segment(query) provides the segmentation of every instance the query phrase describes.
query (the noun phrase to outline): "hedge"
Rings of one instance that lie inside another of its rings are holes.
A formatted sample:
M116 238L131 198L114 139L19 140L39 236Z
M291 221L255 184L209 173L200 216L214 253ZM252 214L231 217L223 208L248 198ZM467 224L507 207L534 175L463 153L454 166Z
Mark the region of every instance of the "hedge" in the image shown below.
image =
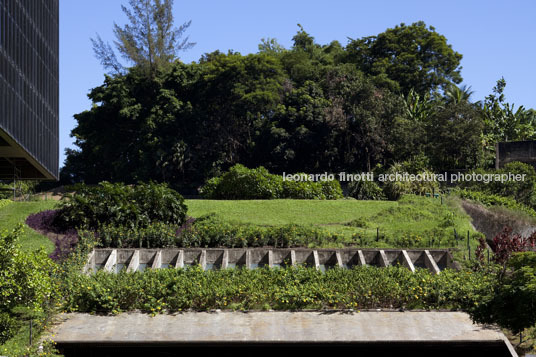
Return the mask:
M271 174L263 166L253 169L249 169L242 165L237 164L220 176L212 178L199 190L204 198L211 199L226 199L230 200L251 199L279 199L283 198L298 199L336 199L344 197L342 191L339 181L299 181L283 180L282 176Z
M152 313L168 311L226 309L256 310L261 309L289 310L302 309L370 309L374 308L407 309L459 309L472 310L484 296L488 296L492 291L495 277L490 273L444 270L437 276L422 268L414 273L403 267L358 267L350 270L335 268L322 272L315 269L302 267L216 270L202 271L200 267L181 269L170 268L130 273L124 271L114 274L100 271L92 275L79 274L66 281L63 293L65 311L117 313L123 311L139 310Z

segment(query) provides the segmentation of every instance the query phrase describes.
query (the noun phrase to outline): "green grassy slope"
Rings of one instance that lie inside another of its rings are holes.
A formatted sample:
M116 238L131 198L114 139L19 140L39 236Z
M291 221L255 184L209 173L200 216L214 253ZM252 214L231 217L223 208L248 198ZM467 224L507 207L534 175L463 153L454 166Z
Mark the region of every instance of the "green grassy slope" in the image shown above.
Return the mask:
M424 234L438 227L449 227L450 231L456 229L457 233L475 232L470 223L469 217L458 208L453 200L445 200L443 205L439 199L408 195L396 202L389 201L327 200L245 200L237 201L215 200L187 200L188 210L189 215L195 217L210 213L215 213L225 219L235 221L260 225L279 225L292 223L313 226L321 226L332 231L341 232L348 234L358 233L368 235L376 234L377 227L383 234L397 235L406 233L419 234ZM355 219L362 222L361 227L350 226L346 225Z
M387 209L398 206L397 202L383 201L332 200L298 200L284 199L282 200L187 200L188 215L195 217L210 213L215 213L226 219L246 223L261 225L277 225L293 223L303 225L317 225L338 224L351 221L357 217L370 217Z
M0 209L0 230L12 230L20 223L24 224L24 232L19 242L23 249L28 250L34 250L43 246L48 253L52 252L54 248L53 243L46 237L34 231L24 223L26 218L31 214L44 210L51 209L56 205L57 201L37 201L33 202L14 202Z

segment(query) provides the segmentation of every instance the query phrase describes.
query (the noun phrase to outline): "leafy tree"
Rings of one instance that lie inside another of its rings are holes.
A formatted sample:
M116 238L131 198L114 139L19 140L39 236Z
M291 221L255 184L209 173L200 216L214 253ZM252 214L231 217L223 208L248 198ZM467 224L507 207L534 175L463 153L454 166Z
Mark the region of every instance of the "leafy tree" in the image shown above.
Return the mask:
M435 169L439 170L458 169L467 169L476 167L480 160L482 154L481 145L481 136L483 125L482 120L475 106L466 102L448 104L439 110L432 116L428 128L427 149L427 155L431 158L431 162Z
M490 142L495 143L501 141L529 140L536 137L536 118L534 110L526 110L523 106L519 106L516 110L514 104L510 104L505 101L504 90L506 86L506 81L501 77L493 89L493 93L487 96L484 102L483 109L483 114L485 126L484 134L491 138Z
M406 94L412 89L422 95L446 86L453 82L458 83L462 82L460 62L462 55L452 49L444 36L436 32L434 27L428 27L421 21L408 26L403 23L376 36L372 36L359 39L351 40L347 46L347 61L357 64L360 69L376 78L376 82Z
M463 102L469 102L470 98L474 92L472 91L470 86L462 85L464 86L459 87L454 84L450 84L446 89L444 95L445 95L445 99L447 103L452 103L457 104Z
M146 72L154 75L156 68L168 65L177 58L179 51L188 49L196 45L188 41L188 37L182 38L184 33L190 25L191 20L177 28L173 27L173 0L129 0L130 9L122 5L122 10L128 18L130 23L122 27L114 23L114 32L116 39L114 44L121 56L132 64L144 68ZM97 39L91 39L95 54L105 68L116 73L124 73L124 68L118 60L114 51L110 44L103 41L97 33Z
M258 49L260 53L265 52L265 53L276 54L284 52L286 50L283 46L279 44L275 38L263 38L262 37L261 42L258 46Z

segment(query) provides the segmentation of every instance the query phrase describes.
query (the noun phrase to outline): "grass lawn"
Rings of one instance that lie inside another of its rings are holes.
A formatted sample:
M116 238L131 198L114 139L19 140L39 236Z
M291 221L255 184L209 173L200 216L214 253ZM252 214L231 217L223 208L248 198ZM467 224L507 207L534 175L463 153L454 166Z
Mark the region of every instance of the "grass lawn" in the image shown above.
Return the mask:
M371 217L387 209L398 206L397 202L385 201L332 200L301 200L283 199L281 200L187 200L188 215L196 217L211 213L215 213L224 218L230 220L261 225L280 225L293 223L303 225L324 225L339 224L350 221L358 217Z
M406 235L421 236L425 241L435 234L434 230L440 229L452 237L455 229L459 235L465 236L468 230L471 235L475 232L471 225L469 217L461 210L453 199L446 199L442 205L439 199L408 195L397 201L316 200L186 200L189 216L198 217L210 213L214 213L227 220L266 226L284 225L291 223L308 226L315 226L336 233L342 234L349 239L356 235L375 240L378 228L381 235L397 238ZM57 201L37 201L33 202L16 202L0 209L0 229L12 229L19 223L23 223L29 214L53 208ZM25 250L32 250L44 246L49 253L53 250L53 243L46 237L34 231L24 224L24 232L20 243ZM388 247L389 243L383 242L381 238L376 247ZM477 243L473 239L471 243L473 253ZM460 248L464 247L464 241L459 241Z
M35 250L43 246L48 253L53 251L54 247L53 243L46 237L36 232L25 224L24 224L26 217L31 214L44 210L51 209L56 205L57 201L33 201L31 202L14 202L0 209L0 230L12 230L21 222L24 226L24 231L19 243L24 250Z
M469 218L452 199L445 200L443 205L439 199L408 195L397 201L320 200L186 200L189 216L198 217L210 213L214 213L225 219L234 221L259 225L282 225L292 223L311 226L320 226L335 232L342 232L346 234L360 233L367 235L375 235L378 227L381 233L395 235L407 233L420 234L425 234L439 227L450 227L451 232L455 228L458 234L475 233Z

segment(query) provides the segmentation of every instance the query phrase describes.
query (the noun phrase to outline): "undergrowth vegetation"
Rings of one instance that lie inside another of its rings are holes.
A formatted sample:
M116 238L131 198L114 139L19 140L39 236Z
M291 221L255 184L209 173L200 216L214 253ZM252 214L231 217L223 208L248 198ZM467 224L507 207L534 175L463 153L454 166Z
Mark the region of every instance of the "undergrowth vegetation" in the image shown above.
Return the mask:
M370 308L439 309L472 309L492 288L494 278L489 274L467 271L459 272L446 270L437 276L424 269L418 269L415 274L403 267L376 268L372 267L360 267L349 270L335 268L322 272L312 268L235 269L204 271L199 267L184 269L162 269L143 272L110 274L100 271L93 275L78 275L67 281L63 293L68 311L116 313L138 309L146 312L157 313L168 311L226 309L264 310L271 309L284 310L307 309L366 309Z
M135 185L126 185L118 183L102 182L95 186L79 184L72 187L74 193L68 195L60 202L60 208L54 223L58 226L67 229L80 228L95 229L104 224L109 224L131 228L138 227L144 227L154 222L160 222L172 224L180 224L184 221L187 209L182 196L174 190L170 189L165 184L147 183L139 183Z
M271 174L263 166L253 169L249 169L242 165L238 164L232 167L220 176L210 178L200 190L203 197L209 199L243 200L246 199L280 199L284 198L299 199L338 199L343 197L342 190L338 181L334 180L328 181L304 181L284 180L282 176Z

